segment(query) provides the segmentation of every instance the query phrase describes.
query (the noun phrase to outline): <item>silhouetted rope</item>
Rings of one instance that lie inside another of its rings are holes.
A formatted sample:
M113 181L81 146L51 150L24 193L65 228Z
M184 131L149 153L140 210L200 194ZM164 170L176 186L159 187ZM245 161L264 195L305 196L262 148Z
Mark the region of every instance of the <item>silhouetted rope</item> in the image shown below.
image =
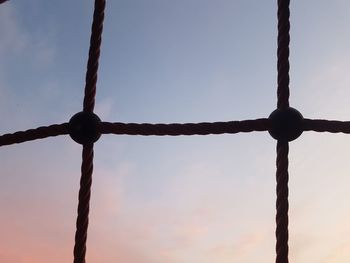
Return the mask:
M101 134L138 135L150 136L148 135L164 136L226 134L231 134L243 132L264 131L268 130L274 138L278 137L277 141L276 178L276 192L277 196L276 203L276 263L288 263L288 211L289 207L288 200L288 182L289 178L288 169L288 157L289 145L287 141L296 139L300 134L300 130L309 131L339 133L350 133L350 121L321 120L304 119L300 113L289 107L289 72L290 12L289 8L290 0L277 0L278 5L277 82L277 110L270 115L271 119L261 118L263 119L223 122L205 123L195 123L149 124L100 122L98 116L93 114L95 102L97 75L103 26L105 4L105 0L95 0L94 11L87 68L83 108L83 114L79 113L73 116L70 123L64 123L17 132L0 136L0 146L9 145L54 136L70 134L73 140L83 144L81 174L78 209L75 238L74 253L74 263L85 263L87 233L89 218L89 206L91 190L93 167L93 142L86 143L85 139L90 137L96 141ZM298 132L298 136L286 136L294 129ZM96 132L96 126L99 133L90 135L91 131ZM300 120L293 117L301 115ZM1 5L7 0L0 0ZM297 115L289 114L297 112ZM272 119L276 122L271 123ZM74 119L78 116L82 117Z
M101 39L103 28L104 15L105 5L105 0L96 0L95 2L94 15L93 19L91 36L90 41L89 55L87 67L85 92L83 106L83 110L89 112L93 112L95 103L96 88L97 78L97 74L99 63Z
M288 142L277 141L277 168L276 177L277 183L276 190L277 193L276 208L276 263L288 263L288 190ZM290 14L289 6L290 2L289 0L278 0L278 24L277 69L277 79L278 83L277 90L277 108L283 110L289 108L289 49L290 37L289 33L290 29L290 24L289 20Z
M330 120L310 119L304 119L303 124L303 130L306 131L324 132L337 133L343 133L350 134L350 121L342 121Z
M116 123L102 122L100 126L100 132L103 134L116 134L139 135L145 135L143 136L153 135L162 136L167 135L171 136L188 135L199 135L220 134L259 131L266 131L269 127L269 119L258 119L256 120L234 121L225 122L203 123L190 123L180 124L176 123L170 124L151 124L143 123L145 124L127 123L129 124L121 123Z
M86 245L88 225L90 195L91 193L91 189L93 166L93 142L90 144L83 144L83 158L81 171L82 173L79 193L78 212L76 227L74 254L74 263L85 263ZM95 104L97 76L99 62L101 41L103 27L105 4L105 0L95 0L93 21L92 26L90 42L89 55L87 67L85 92L83 106L83 111L86 112L93 113Z
M277 213L276 216L276 255L276 263L288 263L288 208L289 210L288 195L289 192L288 187L288 182L289 178L288 169L288 155L289 147L288 142L283 142L277 141L277 155L276 164L277 168L276 175L276 183L277 181L276 190L277 197L276 204Z
M239 121L217 122L192 123L154 124L145 123L141 124L133 123L118 123L102 122L100 126L100 132L104 134L133 135L155 135L159 136L166 135L172 136L183 135L198 135L221 134L231 134L243 132L266 131L269 129L269 120L265 118ZM24 131L19 131L9 134L4 134L0 136L0 146L10 145L50 137L68 134L68 123L63 123L61 124L57 124L35 128ZM303 124L303 130L306 131L324 132L339 133L350 133L350 121L323 120L315 119L304 119Z
M10 134L5 134L0 136L0 146L2 146L20 143L24 142L29 141L51 137L55 136L68 134L68 123L64 123L62 124L56 124L48 126L39 127L35 129L31 129L24 131L18 131L14 133Z
M278 30L277 63L277 80L278 84L277 91L277 108L280 109L289 108L289 51L290 33L289 35L290 28L290 24L289 20L290 14L289 6L290 2L289 0L278 0Z
M93 144L83 145L81 175L79 195L78 211L78 215L76 223L75 245L74 248L74 263L85 263L86 246L87 236L87 232L89 220L89 204L90 200L92 179L93 167Z
M270 126L269 120L265 118L260 119L237 121L220 122L186 123L158 124L140 123L119 123L101 122L99 129L102 134L131 135L142 135L146 136L151 135L161 136L196 135L223 134L232 134L244 132L263 131L267 131ZM35 128L24 131L19 131L12 133L0 135L0 146L10 145L50 137L68 134L68 123L64 123L60 124L57 124ZM325 120L319 119L303 119L303 130L306 131L341 133L350 134L350 121Z

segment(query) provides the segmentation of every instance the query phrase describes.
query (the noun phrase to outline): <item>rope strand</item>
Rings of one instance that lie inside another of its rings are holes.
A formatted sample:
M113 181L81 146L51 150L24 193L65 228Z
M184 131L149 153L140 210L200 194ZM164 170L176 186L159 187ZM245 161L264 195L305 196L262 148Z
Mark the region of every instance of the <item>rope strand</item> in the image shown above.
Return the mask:
M288 210L289 206L288 201L288 155L289 147L288 142L277 141L277 155L276 166L277 164L276 179L277 183L276 188L277 197L276 204L276 263L288 263ZM289 58L290 28L290 20L289 22L290 12L289 8L290 2L289 0L278 0L278 29L277 52L277 108L282 110L289 108Z
M95 6L92 26L90 42L89 55L87 67L86 78L85 92L83 106L83 111L89 112L93 112L95 104L96 87L98 72L99 61L103 27L104 16L105 4L105 0L95 0Z
M85 263L86 246L88 225L89 221L89 206L91 191L92 180L93 166L93 144L83 145L81 175L79 195L78 210L78 214L76 224L75 244L74 249L74 263Z
M278 70L277 81L278 85L277 90L277 109L284 109L289 107L289 69L290 67L289 62L289 58L290 28L290 24L289 20L290 14L289 6L290 2L289 0L278 0L278 26L277 61L277 72Z
M303 130L305 131L326 132L337 133L341 133L350 134L350 121L342 121L330 120L310 119L304 119L303 124Z
M276 164L277 168L276 175L276 180L277 184L276 189L277 198L276 203L276 211L277 209L276 218L276 263L288 263L288 212L289 208L288 197L289 190L288 189L288 182L289 178L288 169L288 156L289 146L288 142L283 142L277 141L277 157Z
M48 126L39 127L34 129L30 129L25 131L18 131L14 133L10 134L5 134L0 136L0 146L11 145L39 139L43 139L49 137L51 137L68 134L68 123L64 123L60 124L56 124Z
M150 135L165 136L223 134L227 133L232 134L242 132L265 131L270 129L271 124L269 118L252 120L206 123L189 123L155 124L117 123L101 122L98 127L100 133L109 134L142 135L146 136ZM288 240L289 236L288 229L288 214L289 206L288 197L289 193L288 184L289 177L288 168L289 143L279 140L277 144L276 175L276 232L276 263L288 263ZM89 211L92 181L94 148L93 143L83 144L80 186L78 202L74 252L74 263L85 263L87 235L89 220ZM277 0L278 6L277 72L277 108L283 110L289 108L289 84L290 80L289 73L290 66L289 62L290 26L290 0ZM100 52L105 6L105 0L95 0L94 11L85 84L83 111L91 113L94 111ZM6 134L0 136L0 146L8 145L55 136L69 134L69 123L63 123L49 126ZM321 120L303 119L303 131L329 132L336 133L350 133L350 121L345 122L330 120ZM7 0L0 0L1 5Z
M265 118L259 119L238 121L203 123L189 123L155 124L145 123L141 124L133 123L119 123L101 122L100 128L100 132L104 134L129 135L145 135L167 136L190 135L228 134L233 134L242 132L265 131L269 129L270 124L269 120ZM64 123L60 124L55 124L48 126L44 126L24 131L19 131L12 133L0 135L0 147L8 145L17 144L29 141L68 134L68 123ZM317 119L303 119L303 131L325 132L350 134L350 121L327 120Z
M83 158L81 170L81 178L79 194L78 213L76 225L75 243L74 250L74 263L85 263L86 245L89 216L89 206L91 191L93 164L93 143L89 144L83 145L83 152L82 154ZM105 0L95 0L93 20L91 32L89 55L86 76L86 81L83 105L83 111L93 113L95 104L96 87L98 71L99 61L103 27L105 4Z
M116 123L102 122L100 125L100 132L104 134L116 134L139 135L149 136L150 135L162 136L197 135L222 134L229 133L231 134L241 132L264 131L269 129L269 119L258 119L256 120L234 121L226 122L204 123L190 123L180 124L176 123L170 124L152 124L146 123L142 124L130 123L127 124L123 123Z

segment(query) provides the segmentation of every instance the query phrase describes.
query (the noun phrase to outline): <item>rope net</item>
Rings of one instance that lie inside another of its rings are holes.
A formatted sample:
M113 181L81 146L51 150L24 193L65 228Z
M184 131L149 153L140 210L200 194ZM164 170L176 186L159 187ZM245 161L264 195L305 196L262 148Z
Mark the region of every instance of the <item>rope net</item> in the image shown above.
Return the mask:
M276 263L288 263L288 191L288 162L289 142L297 138L305 131L340 133L350 134L350 121L310 119L303 118L301 114L289 106L289 66L290 18L289 0L277 0L277 18L278 22L277 51L277 108L269 117L252 120L206 123L181 123L163 124L138 123L102 122L94 113L96 87L105 8L106 0L95 0L94 12L91 33L89 54L87 66L85 89L83 105L83 111L73 116L69 122L26 130L0 136L0 146L16 144L39 139L62 135L70 135L74 141L82 144L82 158L80 188L79 192L74 251L74 263L85 263L86 246L89 217L89 208L93 170L94 144L102 134L129 135L156 136L165 136L227 134L233 134L247 132L267 131L277 140L276 177ZM0 4L6 2L6 0L0 0Z

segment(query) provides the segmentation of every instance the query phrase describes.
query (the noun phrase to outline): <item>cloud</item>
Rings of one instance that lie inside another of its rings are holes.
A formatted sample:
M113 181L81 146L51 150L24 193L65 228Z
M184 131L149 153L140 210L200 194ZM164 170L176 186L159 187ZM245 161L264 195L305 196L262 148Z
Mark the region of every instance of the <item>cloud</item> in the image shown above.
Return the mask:
M247 219L247 214L232 214L230 191L232 196L232 186L225 188L216 188L213 184L213 180L223 179L221 174L210 165L201 162L191 165L167 182L164 182L162 196L157 198L150 198L146 195L140 194L139 198L134 197L136 189L129 183L134 182L137 170L132 164L124 163L117 163L115 168L102 169L96 168L95 173L92 200L89 236L89 257L92 262L114 262L118 260L127 263L148 263L177 262L210 263L214 260L222 259L221 263L232 262L228 260L236 259L253 260L259 257L268 246L271 256L274 250L269 239L273 240L273 229L270 237L267 230L262 231L257 229L270 229L253 218ZM219 197L218 192L224 191L224 197ZM198 180L202 182L198 188ZM253 225L251 221L258 222ZM219 184L225 184L222 180Z
M103 120L105 120L116 117L118 115L113 112L113 108L115 103L113 99L109 97L107 98L100 99L96 102L96 106L95 111L99 117Z
M320 63L311 68L306 69L302 72L303 78L295 78L297 83L293 83L292 93L296 95L293 101L306 118L319 118L340 119L347 120L349 115L350 111L348 106L350 102L350 93L348 88L350 84L350 77L348 73L350 69L350 62L341 54L336 53L332 56L322 59L322 63ZM339 50L339 52L348 53L348 50Z
M40 118L43 114L42 108L46 106L44 102L46 98L45 89L41 87L50 85L61 88L57 80L53 79L48 80L48 73L55 60L56 53L55 30L53 26L48 26L44 23L38 25L36 29L39 33L34 34L30 26L24 23L23 15L15 3L10 2L0 7L0 33L1 37L0 46L0 90L1 94L0 99L0 118L5 121L4 127L9 128L8 132L14 131L14 129L25 129L31 127L36 121L36 117ZM35 76L41 77L35 80ZM54 101L57 102L57 95ZM53 93L50 98L54 98ZM38 102L43 101L42 105ZM12 118L7 117L12 115Z
M53 27L49 28L49 31L46 31L37 35L32 35L30 30L21 21L19 12L13 4L9 3L10 4L0 7L0 32L1 36L0 49L1 58L15 56L28 56L34 61L33 65L46 66L53 62L55 54L55 47L53 39L55 34ZM4 65L6 69L6 65Z
M0 11L0 31L1 35L0 50L0 55L2 56L10 54L17 54L23 52L28 43L28 33L23 30L17 18L17 14L12 4L1 6Z

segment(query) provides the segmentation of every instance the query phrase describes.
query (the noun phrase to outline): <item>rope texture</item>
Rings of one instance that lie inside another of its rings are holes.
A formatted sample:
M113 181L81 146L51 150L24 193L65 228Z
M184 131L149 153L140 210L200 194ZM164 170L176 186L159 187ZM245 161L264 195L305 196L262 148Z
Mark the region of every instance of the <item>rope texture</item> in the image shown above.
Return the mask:
M133 123L119 123L101 122L99 129L101 133L105 134L128 135L142 135L146 136L151 135L161 136L196 135L223 134L232 134L244 132L263 131L267 131L270 126L269 119L265 118L260 118L262 119L224 122L215 122L211 123L207 122L199 123L186 123L182 124L178 123L168 124L153 124L145 123L141 124ZM68 123L49 125L23 131L19 131L9 134L4 134L0 136L0 147L8 145L17 144L29 141L68 134ZM303 119L303 131L327 132L334 133L341 133L350 134L350 121L325 120L319 119Z
M276 162L277 166L276 178L277 182L276 190L277 194L276 207L276 263L288 263L288 195L288 153L289 147L287 142L283 142L277 141L277 158ZM277 13L278 19L277 59L277 109L287 109L289 106L289 58L290 28L290 12L289 8L290 2L289 0L278 0L278 9Z
M99 127L100 133L107 134L142 135L147 136L152 135L163 136L223 134L227 133L231 134L240 132L267 131L271 127L268 119L251 120L209 123L161 124L153 124L119 123L101 122ZM288 211L289 207L288 200L288 182L289 178L288 169L288 161L289 143L277 141L276 176L276 192L277 196L276 203L276 263L288 263ZM89 204L90 200L93 168L93 143L83 145L78 210L76 225L74 252L74 263L85 263L87 233L89 218ZM290 0L277 0L278 6L277 73L277 109L285 109L289 107L289 74L290 12L289 8ZM93 113L95 104L96 87L105 7L105 0L95 0L95 3L86 76L86 81L84 94L83 111ZM8 145L55 136L68 134L68 123L63 123L7 134L0 136L0 146ZM321 120L303 119L303 131L329 132L336 133L340 132L350 134L350 121L346 122L330 120ZM6 2L6 0L0 0L0 4Z
M303 130L306 131L326 132L335 133L341 133L350 134L350 121L340 121L332 120L308 119L304 119L303 124Z
M288 187L288 182L289 178L288 169L288 157L289 147L288 142L283 142L277 141L277 155L276 164L277 168L276 173L276 183L277 181L276 190L277 197L276 204L277 213L276 216L276 255L276 263L288 263L288 208L289 210L288 195L289 192Z
M284 109L289 107L289 67L290 69L289 60L289 53L290 33L289 35L290 28L290 24L289 20L290 14L289 6L290 2L289 0L278 0L278 26L277 61L277 74L278 72L277 80L278 84L277 89L277 109Z
M74 263L85 263L86 246L89 217L89 207L91 191L93 164L93 143L89 144L83 146L83 158L81 170L81 178L79 194L78 209L78 213L76 225L75 243L74 250ZM105 0L95 0L94 11L90 42L89 55L86 76L86 83L84 96L83 109L84 112L89 112L93 113L95 104L96 87L98 70L103 27L105 4L106 6Z
M269 119L258 119L256 120L234 121L226 122L204 123L190 123L180 124L176 123L170 124L146 124L148 123L141 124L131 123L127 124L123 123L116 123L102 122L100 126L100 132L104 134L116 134L139 135L147 136L152 135L163 136L168 135L172 136L187 135L198 135L221 134L229 133L231 134L241 132L264 131L268 130L269 126Z
M78 211L78 215L76 223L75 243L74 250L74 263L85 263L86 246L87 236L87 232L89 220L89 206L91 191L92 180L93 166L93 144L83 145L82 158L81 175L79 195Z
M198 135L221 134L232 134L244 132L263 131L267 131L270 126L269 119L265 118L260 118L262 119L224 122L215 122L211 123L207 122L199 123L186 123L182 124L178 123L168 124L153 124L145 123L141 124L133 123L119 123L101 122L99 129L101 133L105 134L128 135L142 135L146 136L151 135L159 136ZM0 147L8 145L17 144L29 141L68 134L68 123L49 125L23 131L19 131L9 134L4 134L0 136ZM327 132L334 133L341 133L350 134L350 121L325 120L319 119L303 119L303 131Z
M48 137L52 137L60 135L64 135L68 134L68 123L64 123L60 124L56 124L48 126L39 127L35 129L31 129L24 131L18 131L14 133L10 134L5 134L0 136L0 146L10 145L29 141L46 138Z
M95 6L91 34L90 43L89 54L87 66L86 79L85 92L83 106L83 110L87 112L93 112L95 104L96 87L100 53L100 49L102 38L101 39L103 28L104 15L105 5L105 0L95 0Z

